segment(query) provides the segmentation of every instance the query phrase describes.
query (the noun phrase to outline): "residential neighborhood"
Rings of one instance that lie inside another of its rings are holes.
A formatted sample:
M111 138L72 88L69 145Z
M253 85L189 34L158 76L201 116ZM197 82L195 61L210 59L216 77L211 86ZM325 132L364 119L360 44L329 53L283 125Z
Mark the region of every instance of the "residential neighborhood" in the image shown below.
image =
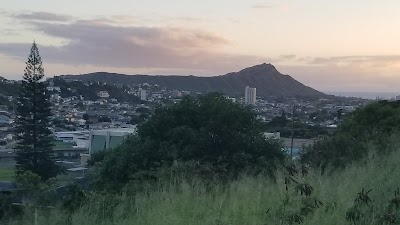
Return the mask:
M129 85L119 85L96 82L87 82L66 78L55 77L47 80L48 84L47 88L52 106L52 115L53 123L50 128L53 133L55 155L61 159L74 159L78 165L81 161L81 155L89 154L92 147L102 150L116 145L114 141L110 146L109 142L97 143L97 138L92 138L94 133L111 131L126 135L135 131L137 125L147 119L157 107L177 103L186 95L196 96L203 93L195 93L184 90L172 90L148 83ZM310 134L310 130L315 129L319 131L334 130L345 115L360 106L367 104L370 100L355 98L321 98L313 99L289 97L264 97L256 96L256 88L247 87L243 92L243 96L225 96L229 99L240 104L248 105L258 114L258 118L270 125L265 133L274 133L279 132L279 137L284 140L292 137L291 130L298 129L294 133L294 138L302 139L316 139L318 135ZM15 96L1 96L8 101L0 106L0 156L11 158L15 142L13 134L14 106ZM3 78L2 82L18 84L18 81L9 81ZM280 124L276 122L283 118L285 122ZM294 146L298 149L302 146Z

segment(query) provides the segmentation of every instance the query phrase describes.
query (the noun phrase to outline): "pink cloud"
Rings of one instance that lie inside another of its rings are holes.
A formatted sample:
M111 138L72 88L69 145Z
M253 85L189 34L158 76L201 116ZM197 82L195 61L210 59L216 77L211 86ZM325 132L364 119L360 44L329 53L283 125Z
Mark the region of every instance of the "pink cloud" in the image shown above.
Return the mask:
M125 67L136 68L140 67L186 69L219 72L228 71L232 68L239 69L246 66L262 62L260 58L255 56L224 54L218 50L223 47L230 44L229 40L221 35L206 31L180 27L157 27L135 26L121 26L117 24L113 24L114 20L104 18L89 20L75 20L60 23L51 20L60 19L56 15L31 13L33 15L47 21L27 20L21 18L21 21L30 25L35 31L43 33L49 36L65 39L67 44L59 46L46 45L37 40L42 54L48 62L71 65L95 65L109 67ZM0 53L14 58L25 59L30 43L25 44L17 43L1 43L0 48Z

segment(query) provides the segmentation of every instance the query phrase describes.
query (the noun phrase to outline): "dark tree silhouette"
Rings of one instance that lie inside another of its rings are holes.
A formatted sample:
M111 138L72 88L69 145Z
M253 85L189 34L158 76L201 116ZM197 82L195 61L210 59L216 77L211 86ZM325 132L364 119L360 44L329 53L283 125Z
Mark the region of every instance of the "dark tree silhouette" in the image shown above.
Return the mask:
M49 129L51 112L50 107L49 97L46 91L46 83L42 81L44 75L44 71L41 59L37 45L33 43L30 54L26 63L26 67L17 101L15 128L16 136L18 141L15 149L16 153L16 176L28 171L32 172L40 176L42 180L46 180L57 175L60 170L55 164L52 158L52 143L51 132Z

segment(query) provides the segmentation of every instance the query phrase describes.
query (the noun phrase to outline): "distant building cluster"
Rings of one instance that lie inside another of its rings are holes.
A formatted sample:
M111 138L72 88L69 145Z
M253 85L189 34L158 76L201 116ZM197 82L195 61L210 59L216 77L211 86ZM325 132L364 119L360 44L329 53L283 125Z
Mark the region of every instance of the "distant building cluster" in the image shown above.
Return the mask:
M109 84L91 81L81 81L74 79L53 78L48 80L49 84L47 88L52 106L52 115L53 123L50 129L53 133L54 139L54 154L60 163L66 164L70 167L69 171L73 170L77 172L84 169L87 161L92 153L115 147L121 143L128 135L135 132L137 124L147 120L155 107L174 104L180 101L186 95L196 96L205 93L174 89L168 89L157 84ZM300 98L288 96L257 96L257 89L246 85L244 96L242 91L233 96L225 95L226 99L245 105L251 105L253 110L257 113L259 119L265 122L270 122L277 118L284 118L289 121L293 118L290 114L293 109L293 102L296 102L296 121L311 127L317 127L336 128L341 116L346 114L368 102L367 100L355 99L330 99L320 98L316 99ZM14 156L12 147L15 140L13 132L13 124L16 117L12 102L16 100L14 95L0 95L0 114L0 158L12 159ZM287 134L284 130L277 129L265 134L266 138L286 140ZM8 81L0 79L0 84L9 85L20 81ZM400 100L400 95L392 99Z

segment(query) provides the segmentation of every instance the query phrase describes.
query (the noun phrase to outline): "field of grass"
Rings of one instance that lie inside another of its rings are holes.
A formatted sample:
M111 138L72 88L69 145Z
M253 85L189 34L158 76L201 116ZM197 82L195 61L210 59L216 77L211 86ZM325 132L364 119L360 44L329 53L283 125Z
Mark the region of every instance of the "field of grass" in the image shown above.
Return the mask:
M199 182L188 182L178 179L145 194L139 194L132 196L107 197L103 195L98 196L72 214L70 222L66 222L67 214L57 209L43 211L39 211L38 224L104 225L113 224L136 225L205 225L209 224L228 225L238 225L291 224L281 219L299 211L299 207L306 198L297 194L291 186L286 193L283 175L278 175L277 183L262 177L245 177L224 187L220 185L207 186ZM359 224L365 225L372 224L381 224L383 215L388 212L388 203L394 196L395 191L400 185L400 170L398 162L400 161L400 150L384 159L367 160L361 164L353 165L343 171L338 171L328 175L320 175L320 171L312 171L300 181L310 183L314 189L313 196L319 199L323 205L307 216L303 224L312 225L339 225L352 224L346 220L346 214L353 205L355 199L363 188L367 191L373 189L369 194L371 201L361 212ZM32 214L28 214L24 219L12 224L30 224L33 220ZM391 213L396 217L400 219L400 210L393 209Z
M62 141L55 140L52 142L54 146L53 145L53 149L61 150L62 149L68 149L72 148L73 144L69 143L65 143Z
M14 179L14 169L12 168L0 168L0 181L13 181Z
M53 140L52 143L54 145L53 148L56 149L60 150L61 149L68 149L72 147L74 145L70 143L66 143L62 141L57 140ZM16 144L14 142L12 145L8 146L9 149L14 148Z

